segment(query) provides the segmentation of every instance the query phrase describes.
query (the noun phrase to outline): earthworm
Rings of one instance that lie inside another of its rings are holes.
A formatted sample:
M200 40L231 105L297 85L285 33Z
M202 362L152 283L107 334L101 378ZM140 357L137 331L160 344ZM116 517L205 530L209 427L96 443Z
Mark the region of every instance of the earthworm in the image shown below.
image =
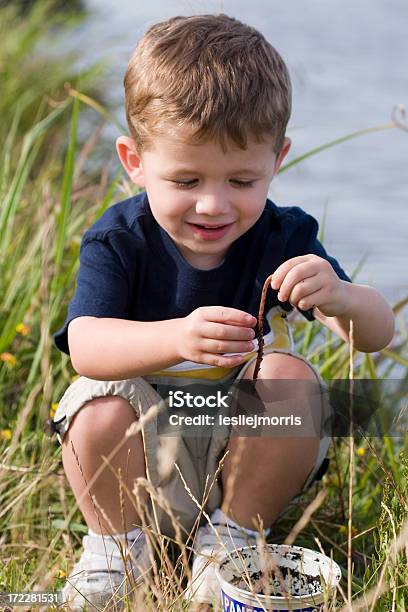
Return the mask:
M262 291L258 317L258 346L257 357L253 377L253 381L256 381L258 376L263 356L264 339L263 338L263 325L264 311L266 298L266 294L271 282L273 273L266 278Z

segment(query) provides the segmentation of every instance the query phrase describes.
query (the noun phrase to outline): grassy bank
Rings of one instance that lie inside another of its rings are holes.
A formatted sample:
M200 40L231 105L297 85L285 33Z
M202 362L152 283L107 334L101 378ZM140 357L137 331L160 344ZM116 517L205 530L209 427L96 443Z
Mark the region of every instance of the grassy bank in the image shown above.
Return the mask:
M44 425L67 386L77 377L68 358L53 347L50 335L63 323L68 303L74 291L81 234L112 204L128 194L128 186L120 172L112 179L115 168L97 154L101 126L107 115L95 101L98 68L76 76L65 58L53 65L48 58L40 61L47 35L43 27L46 18L39 10L21 22L16 15L1 9L0 21L4 26L0 52L7 59L6 90L0 101L3 120L0 129L3 145L0 154L0 379L0 591L56 590L62 587L80 549L81 537L88 531L64 476L59 445L44 434ZM333 441L329 474L305 496L304 500L273 527L271 542L284 542L289 537L296 544L322 550L340 564L344 575L336 604L339 609L348 602L354 610L406 610L408 606L407 519L408 439L380 435L368 438L338 438ZM408 297L394 306L398 329L391 348L372 355L357 353L326 329L297 320L294 333L298 350L315 364L325 379L362 379L381 380L392 378L396 365L408 367L404 318ZM190 548L180 541L173 543L151 531L161 569L156 569L141 591L144 603L130 609L183 610L180 597L187 577ZM163 504L159 491L148 490L155 504ZM78 128L84 113L91 118L82 131ZM390 405L399 401L396 387ZM145 516L146 523L154 522L154 517ZM49 78L42 79L45 70Z

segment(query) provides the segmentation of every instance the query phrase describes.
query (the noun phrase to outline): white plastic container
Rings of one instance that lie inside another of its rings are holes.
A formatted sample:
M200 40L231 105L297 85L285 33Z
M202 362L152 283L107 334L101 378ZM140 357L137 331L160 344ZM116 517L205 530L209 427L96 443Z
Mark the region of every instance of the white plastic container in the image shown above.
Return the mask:
M259 549L255 546L241 548L224 556L215 570L221 589L222 612L284 612L300 612L322 610L324 601L328 602L341 578L340 566L328 557L310 549L294 546L270 544ZM270 594L256 594L262 591L261 578L269 575ZM272 574L271 571L278 566L278 572ZM284 596L285 589L289 595Z

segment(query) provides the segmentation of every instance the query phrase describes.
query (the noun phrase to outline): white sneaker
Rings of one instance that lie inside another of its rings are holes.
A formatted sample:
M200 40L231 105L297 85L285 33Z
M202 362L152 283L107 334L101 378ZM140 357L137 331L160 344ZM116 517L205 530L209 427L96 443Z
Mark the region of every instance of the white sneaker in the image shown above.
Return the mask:
M222 556L227 552L231 552L242 547L257 545L256 537L248 534L238 528L217 523L213 523L214 529L209 525L202 526L198 529L194 545L194 552L192 568L192 579L187 588L185 597L195 608L202 604L211 604L217 611L221 603L221 590L215 572L215 567Z
M80 612L84 610L94 611L105 605L112 599L112 604L109 609L114 609L113 600L116 605L116 609L122 609L123 605L120 600L126 593L130 594L132 586L126 576L125 567L118 547L111 537L98 537L87 535L83 537L83 552L80 559L73 568L62 591L63 601L69 605L69 609L73 612ZM127 568L131 579L135 581L148 571L150 564L149 551L145 536L141 534L139 538L130 542L127 550L125 546L125 540L121 538Z

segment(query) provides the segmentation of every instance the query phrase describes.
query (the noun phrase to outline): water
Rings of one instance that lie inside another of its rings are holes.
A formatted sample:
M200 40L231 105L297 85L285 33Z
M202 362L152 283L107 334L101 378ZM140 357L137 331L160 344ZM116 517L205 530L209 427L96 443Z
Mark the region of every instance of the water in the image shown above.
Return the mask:
M147 3L124 0L119 4L111 0L88 0L87 5L92 12L91 18L80 26L69 42L72 48L81 48L85 63L105 56L111 63L110 91L113 100L123 100L122 80L130 54L138 40L152 23L180 14L186 15L222 11L258 28L282 54L290 70L294 89L293 112L288 134L294 140L288 161L312 148L356 130L390 122L392 108L399 103L408 104L408 39L406 28L408 21L408 4L403 0L295 0L285 4L276 0L173 1L153 0ZM364 267L354 279L356 283L373 285L393 304L408 294L407 264L408 206L407 168L408 132L393 129L360 137L312 157L275 179L270 194L276 203L283 205L299 205L321 221L327 206L324 241L327 251L337 258L344 269L351 275L363 257L367 257ZM118 117L125 125L124 112Z

